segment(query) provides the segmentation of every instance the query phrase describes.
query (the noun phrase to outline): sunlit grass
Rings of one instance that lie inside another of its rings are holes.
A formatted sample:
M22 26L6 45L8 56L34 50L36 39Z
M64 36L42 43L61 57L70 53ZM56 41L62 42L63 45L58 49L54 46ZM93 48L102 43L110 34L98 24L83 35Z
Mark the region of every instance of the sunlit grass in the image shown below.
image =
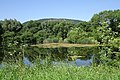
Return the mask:
M20 65L18 66L10 67L6 66L6 67L0 69L0 80L120 80L120 68L113 67L107 66L103 66L91 67L93 66L89 67L83 67L67 66L60 65L58 66L47 66L49 65L43 66L39 65L35 65L31 67L23 66L24 65Z
M33 45L30 46L34 46L46 48L50 48L63 47L90 47L101 46L103 45L93 44L76 44L64 43L47 43L43 44L39 44Z

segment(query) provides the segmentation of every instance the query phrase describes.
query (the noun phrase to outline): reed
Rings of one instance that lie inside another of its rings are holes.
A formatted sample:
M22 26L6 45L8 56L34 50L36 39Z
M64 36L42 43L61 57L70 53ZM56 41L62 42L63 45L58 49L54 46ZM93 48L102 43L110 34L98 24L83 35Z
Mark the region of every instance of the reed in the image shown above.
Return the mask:
M0 80L120 80L120 68L108 66L105 66L101 65L96 67L90 66L92 67L86 67L82 66L80 67L72 66L58 65L60 66L56 65L52 66L47 65L41 66L43 65L34 65L30 67L28 66L20 65L14 66L16 65L13 65L9 66L5 66L2 68L0 68Z

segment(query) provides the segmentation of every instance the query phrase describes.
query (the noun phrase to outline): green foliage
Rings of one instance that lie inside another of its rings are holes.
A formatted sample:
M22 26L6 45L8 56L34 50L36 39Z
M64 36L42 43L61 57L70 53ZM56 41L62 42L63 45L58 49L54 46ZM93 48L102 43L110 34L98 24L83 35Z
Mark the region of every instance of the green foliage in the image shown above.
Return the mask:
M94 36L93 38L91 34L90 36L91 33L83 31L81 28L76 28L72 30L68 33L66 40L70 43L78 43L83 44L81 43L86 44L95 43L95 41Z
M10 31L17 32L21 30L22 26L22 24L16 20L12 20L12 19L9 20L5 19L2 23L2 27L4 31Z
M43 43L44 40L48 37L48 33L44 30L41 30L36 33L32 35L35 37L36 41L36 43Z
M101 22L102 23L107 21L109 25L108 25L112 30L113 31L120 33L120 28L118 26L120 22L120 10L108 10L110 11L105 11L101 12L98 14L96 14L92 17L91 22L94 26L101 26ZM118 34L117 36L119 36Z
M63 42L65 39L67 42L74 43L82 43L85 37L92 37L90 36L89 35L89 31L91 30L89 25L90 25L89 23L80 21L69 20L63 19L64 20L60 19L52 19L35 20L36 21L31 20L27 22L22 24L16 20L12 20L12 19L9 20L5 19L2 23L1 21L4 33L3 35L5 43L8 42L13 42L15 41L22 42L30 44L35 44L46 42ZM90 42L91 44L91 40L89 39L86 40L88 41L84 43L88 43ZM11 37L7 36L7 34L11 35ZM79 40L82 39L81 41ZM87 35L89 36L86 36Z
M26 32L28 31L24 32L24 33L25 34L21 35L21 39L23 43L27 43L30 44L34 43L35 39L33 36L34 35L30 32Z
M65 20L55 19L57 20L53 19L49 19L51 20L47 19L48 20L43 19L44 20L40 20L32 21L32 20L27 22L23 24L24 26L22 30L20 31L23 32L22 34L24 34L25 31L31 32L35 38L36 40L36 42L31 42L34 43L43 43L43 41L46 42L56 42L56 41L57 40L58 43L62 38L63 41L66 37L67 39L67 34L72 28L72 26L73 28L75 24L74 21ZM55 37L52 37L53 39L52 41L51 37L51 36L53 36ZM56 37L58 37L60 40L58 40L57 39Z
M15 20L10 19L10 20L5 19L4 21L0 21L2 22L0 23L2 28L2 32L1 30L2 34L3 44L6 45L9 43L13 43L17 38L17 37L21 35L19 33L23 26L22 25L20 22L14 19Z
M111 65L118 66L120 65L119 60L120 62L120 56L119 43L119 39L118 41L115 37L117 33L117 32L112 31L112 29L106 26L108 25L105 23L104 22L103 26L102 26L97 29L99 31L97 33L99 34L98 39L99 43L104 45L105 46L101 47L101 51L99 53L100 57L99 55L100 59L99 57L100 61L100 63L105 64ZM116 65L112 64L115 63L116 63Z
M4 32L3 36L2 34L4 42L7 43L12 43L14 40L15 33L13 32L8 31Z
M0 23L0 45L2 41L2 36L1 36L3 33L3 29Z
M120 68L118 68L107 66L90 67L81 67L67 66L61 65L63 66L52 66L46 67L48 66L42 66L38 65L30 67L26 67L22 65L17 65L15 68L12 64L11 66L6 66L5 68L1 69L0 70L0 75L1 75L0 79L2 80L6 79L4 80L37 80L35 79L42 80L69 80L67 79L72 80L98 80L96 79L103 80L119 80L120 78Z
M108 26L108 25L105 21L100 28L99 26L97 29L97 36L96 37L97 41L101 43L102 44L108 44L114 39L115 33L116 32L112 31L113 30L109 27Z

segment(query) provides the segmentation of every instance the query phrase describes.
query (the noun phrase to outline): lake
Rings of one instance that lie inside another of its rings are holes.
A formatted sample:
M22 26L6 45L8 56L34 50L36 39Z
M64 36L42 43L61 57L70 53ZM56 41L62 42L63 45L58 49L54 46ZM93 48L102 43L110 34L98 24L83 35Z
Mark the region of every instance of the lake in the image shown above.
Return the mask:
M30 46L26 46L28 47L23 47L19 48L15 47L9 48L1 48L0 53L1 53L0 56L0 61L1 65L4 65L5 63L12 64L10 63L15 63L19 61L23 62L21 63L27 66L30 66L38 63L42 65L46 64L55 65L59 65L63 64L66 65L70 66L68 65L81 66L90 66L93 62L94 57L97 52L98 54L99 48L98 46L87 46L77 47L79 46L75 47L76 46L68 47L51 47L53 48L48 47L44 47Z

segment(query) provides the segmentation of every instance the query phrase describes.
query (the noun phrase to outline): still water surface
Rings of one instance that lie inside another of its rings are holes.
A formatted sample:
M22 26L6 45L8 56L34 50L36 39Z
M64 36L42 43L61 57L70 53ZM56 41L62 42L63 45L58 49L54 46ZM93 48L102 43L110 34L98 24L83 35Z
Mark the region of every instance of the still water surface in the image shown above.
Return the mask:
M92 64L93 62L94 54L98 53L98 47L69 47L65 48L67 47L51 48L46 48L30 47L25 47L27 48L23 48L21 49L17 48L1 49L0 60L1 65L0 66L3 66L4 63L10 63L14 62L14 63L19 60L21 60L21 61L24 65L29 66L33 65L39 62L39 64L43 65L44 64L48 63L52 65L59 65L63 64L66 65L83 66L88 66Z

